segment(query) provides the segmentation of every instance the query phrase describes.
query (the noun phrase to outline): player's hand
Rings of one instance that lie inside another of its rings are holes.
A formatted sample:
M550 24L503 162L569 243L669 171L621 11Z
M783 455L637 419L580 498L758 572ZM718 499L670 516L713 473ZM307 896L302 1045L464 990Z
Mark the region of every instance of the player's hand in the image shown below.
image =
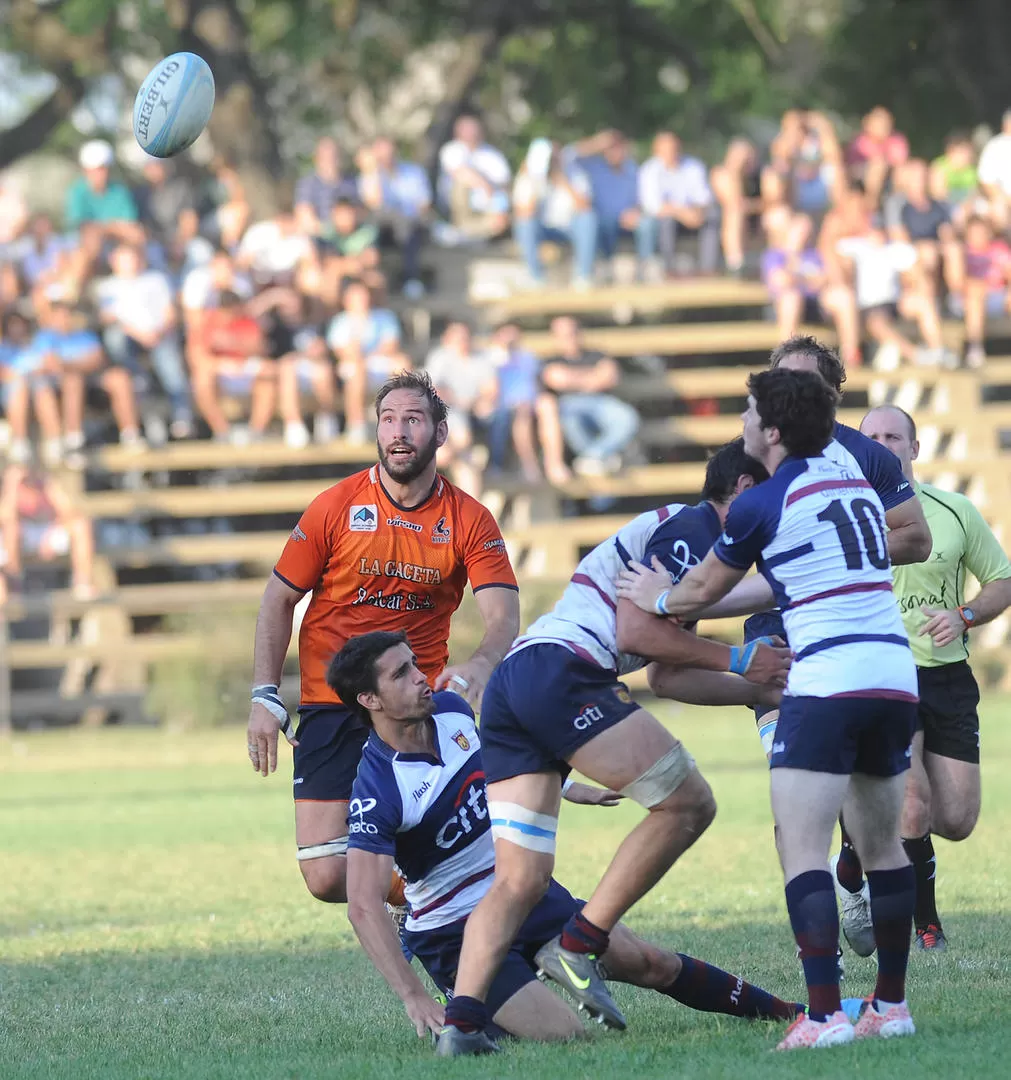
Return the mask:
M419 1037L424 1037L429 1030L438 1035L445 1022L444 1006L438 1003L426 993L412 997L404 1002L407 1013Z
M573 782L563 795L565 800L574 804L610 807L616 806L624 798L620 793L612 790L578 782Z
M247 750L253 769L265 777L276 770L277 763L278 736L281 729L281 721L264 705L259 702L253 702L247 727ZM289 735L289 741L293 746L297 745L297 741Z
M616 583L617 596L631 601L642 610L656 615L656 601L664 590L669 590L672 585L672 577L655 554L651 559L652 570L637 561L630 561L627 569L620 570Z
M448 667L436 678L434 691L448 690L456 693L463 697L474 710L479 710L484 690L492 670L491 665L482 659L473 657L461 664Z
M957 610L940 610L923 607L923 611L928 620L919 632L919 636L929 635L934 645L939 648L946 646L960 639L967 628L965 624Z
M772 688L780 688L785 687L792 660L792 651L783 644L782 638L774 637L773 644L759 643L752 660L744 676L750 682L766 685Z
M765 685L756 688L755 704L771 708L779 708L780 706L783 691L781 686Z

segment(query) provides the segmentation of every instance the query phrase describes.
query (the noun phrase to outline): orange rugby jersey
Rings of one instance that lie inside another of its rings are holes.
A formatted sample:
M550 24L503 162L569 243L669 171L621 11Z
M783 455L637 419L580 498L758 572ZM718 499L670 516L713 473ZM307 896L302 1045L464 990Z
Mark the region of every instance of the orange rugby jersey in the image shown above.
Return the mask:
M425 674L431 682L447 664L450 618L460 604L468 579L474 591L493 586L518 588L497 522L482 504L439 476L429 497L417 508L406 509L392 500L380 482L378 465L345 479L316 497L302 516L285 545L273 573L295 590L313 593L298 634L302 705L339 702L339 698L324 681L329 662L351 636L374 630L404 630Z

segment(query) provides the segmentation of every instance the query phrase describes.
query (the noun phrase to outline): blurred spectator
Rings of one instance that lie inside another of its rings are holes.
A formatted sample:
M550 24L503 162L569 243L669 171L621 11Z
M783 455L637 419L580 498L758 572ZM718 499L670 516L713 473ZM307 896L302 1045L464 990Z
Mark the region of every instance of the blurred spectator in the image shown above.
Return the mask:
M82 145L78 158L82 174L66 192L65 224L69 230L78 230L84 223L93 222L101 225L105 237L139 243L143 235L139 231L137 206L128 188L120 182L110 180L110 171L115 159L111 145L103 140L92 140Z
M978 167L978 178L981 189L989 201L991 213L998 229L1003 230L1008 228L1010 215L1008 209L1011 202L1011 108L1003 114L1001 132L991 138L982 149Z
M0 318L0 389L11 438L8 454L11 463L25 464L31 456L29 437L30 407L34 407L35 416L42 436L42 459L46 464L57 465L62 455L61 421L55 385L60 370L54 363L47 364L45 355L31 349L32 330L30 322L21 314L11 311Z
M931 197L928 190L928 164L921 159L910 159L896 171L896 190L885 201L885 222L890 239L911 244L917 249L918 267L922 273L924 285L931 294L936 294L940 275L942 252L949 261L961 257L948 206Z
M19 263L21 278L28 289L33 290L38 287L44 287L55 282L64 263L68 247L67 241L56 233L51 218L44 214L36 214L31 219Z
M847 367L857 366L861 363L859 318L853 291L846 284L829 284L821 254L812 244L813 224L810 216L800 213L793 214L781 207L781 216L770 231L770 245L762 256L762 277L770 291L776 312L778 337L783 341L799 333L801 321L820 322L825 316L832 321L838 336L840 356Z
M233 258L226 249L218 247L207 264L196 267L185 276L181 291L181 298L187 342L194 333L198 333L204 312L217 307L222 293L226 291L233 292L243 300L252 297L252 284L247 275L237 271Z
M541 377L544 388L556 397L562 430L569 448L576 455L573 467L580 475L595 476L617 472L622 466L621 454L634 437L639 425L638 415L632 407L610 393L619 384L620 372L614 360L584 346L579 325L572 317L562 316L552 320L551 331L557 353L544 364Z
M762 208L761 187L761 176L756 149L747 139L736 138L731 141L722 164L715 166L711 172L711 187L719 203L721 218L721 240L725 264L729 273L736 276L743 270L745 245L749 224L757 220Z
M592 283L597 237L597 218L591 207L590 182L585 172L575 163L565 166L558 146L547 139L537 138L532 141L513 187L513 225L516 242L524 257L531 283L543 284L544 274L539 248L543 241L570 244L573 250L572 282L575 287L586 288Z
M608 259L614 255L621 234L636 234L637 253L641 263L649 254L645 244L645 235L640 229L641 216L638 204L638 169L625 136L617 130L608 129L577 143L570 149L589 178L598 225L597 248L599 254Z
M470 328L465 322L455 321L448 324L437 347L426 357L425 368L440 395L450 407L448 418L448 437L439 454L441 467L454 467L455 481L472 495L480 488L480 478L471 454L475 439L475 427L486 429L496 424L508 430L508 414L497 413L498 397L498 384L495 366L486 354L475 352Z
M522 346L519 326L508 322L496 330L487 354L496 371L498 382L497 422L492 424L489 434L490 468L496 472L506 468L509 435L525 480L533 485L541 481L534 422L540 397L540 362L534 354ZM564 447L556 404L553 397L539 424L540 441L543 448L545 472L552 483L563 484L572 477L564 463Z
M327 443L336 438L339 429L336 417L336 384L333 364L320 328L321 312L311 312L312 302L295 289L278 287L262 291L248 307L264 328L267 355L278 364L278 409L283 424L285 444L293 448L302 448L310 442ZM311 435L303 417L302 404L303 395L312 396L313 428Z
M871 228L873 217L863 193L855 189L846 189L835 206L825 215L818 239L818 248L830 280L834 284L849 284L851 265L839 254L838 243L844 239L867 236ZM774 211L766 211L767 216Z
M49 296L47 325L36 333L29 349L42 358L42 366L45 370L58 371L62 402L64 445L67 463L74 466L82 464L81 453L85 445L84 426L85 393L88 387L97 386L107 393L122 445L140 451L145 445L139 433L136 404L131 376L125 368L109 366L100 340L72 305L70 298L58 291Z
M770 206L786 201L795 209L814 215L821 215L837 200L845 186L842 151L832 122L823 114L816 111L788 110L782 117L780 130L770 148L770 165L763 171L761 184L764 203Z
M0 492L0 607L7 601L9 587L20 591L24 555L31 555L48 562L69 554L71 569L71 590L76 599L91 599L94 595L94 544L91 522L76 510L68 494L54 477L33 466L11 465L4 470Z
M653 155L638 170L638 203L641 210L639 254L640 260L652 259L658 240L664 274L669 275L675 271L674 257L679 232L698 236L699 268L703 273L715 272L719 250L718 224L713 196L709 186L706 168L699 159L682 155L680 140L673 132L665 131L657 134L653 142Z
M230 252L235 251L249 223L251 210L241 179L235 166L222 157L212 162L211 169L213 178L209 188L208 197L209 207L202 211L201 231L213 242Z
M894 129L894 118L887 108L878 105L864 116L860 132L851 141L845 154L850 179L861 183L871 203L877 206L887 186L892 170L906 161L909 153L908 140Z
M191 336L191 370L195 403L215 439L240 444L265 434L275 410L277 381L275 364L266 357L267 346L258 321L246 310L242 297L226 289L217 294L216 305L205 311L198 330ZM220 401L224 397L250 398L248 434L242 427L231 428Z
M976 194L979 181L976 159L976 153L971 136L964 132L954 132L946 138L944 153L931 163L929 184L931 196L946 204L953 215Z
M28 222L28 207L21 193L7 176L0 173L0 261L14 257L16 253L14 244L22 235Z
M173 161L145 155L142 171L144 182L135 192L140 221L147 229L150 235L165 251L169 265L176 269L186 262L190 247L199 235L199 217L197 211L197 196L194 186L186 177L179 175Z
M317 237L329 221L332 209L340 199L357 199L357 188L354 178L342 173L340 148L333 137L322 137L317 143L313 157L314 169L298 181L295 192L294 209L300 234Z
M141 358L146 354L169 401L171 413L169 432L176 439L192 437L193 419L174 297L169 281L162 272L145 268L143 254L133 245L122 244L116 248L111 257L113 276L99 282L96 293L106 352L114 364L136 374L141 370Z
M509 228L509 200L508 187L511 177L509 163L501 152L485 141L481 121L474 114L463 114L455 122L453 139L442 147L439 153L440 177L440 194L445 200L449 210L451 223L465 240L489 239L502 235Z
M397 371L410 369L412 365L402 349L400 325L394 313L386 309L373 307L370 290L363 282L353 281L345 287L342 310L331 322L326 337L327 343L337 358L337 372L342 384L346 435L351 442L364 443L370 439L370 428L366 421L366 400L388 378Z
M924 290L903 288L901 276L916 266L917 252L911 244L890 242L883 228L875 225L866 236L839 240L838 251L854 263L857 302L870 337L887 349L875 358L876 365L883 368L891 367L900 357L908 362L935 364L947 362L935 300ZM895 321L899 315L916 323L925 347L918 347L900 332Z
M358 161L360 172L358 184L358 195L379 226L383 237L388 234L401 252L403 260L403 287L405 295L416 300L424 293L420 257L432 204L432 192L427 173L419 164L399 159L393 141L387 137L380 137L360 153Z
M329 223L322 233L322 249L323 269L322 284L325 301L333 307L337 305L343 285L351 279L359 278L372 289L382 288L386 281L379 270L380 256L378 247L379 231L375 224L362 221L357 205L350 200L342 199L333 206Z
M315 257L315 250L309 237L299 230L295 214L289 211L282 211L273 217L253 224L244 233L236 251L235 260L238 270L249 272L255 284L261 287L279 284L291 284L300 264Z
M966 347L965 363L971 368L982 367L986 359L984 344L987 317L998 317L1009 309L1011 277L1011 249L1003 238L995 238L989 221L982 217L972 217L967 224L964 257L960 272L949 275L949 304L954 314L964 316Z

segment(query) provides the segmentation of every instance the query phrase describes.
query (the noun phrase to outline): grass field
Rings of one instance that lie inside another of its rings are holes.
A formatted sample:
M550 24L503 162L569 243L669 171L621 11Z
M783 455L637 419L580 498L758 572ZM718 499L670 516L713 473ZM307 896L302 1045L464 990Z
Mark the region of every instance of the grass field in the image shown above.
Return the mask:
M583 1044L546 1047L515 1044L493 1059L441 1062L407 1025L402 1008L360 953L342 910L319 905L305 893L294 861L288 770L266 782L250 773L241 729L192 733L112 731L19 736L0 749L0 1078L136 1080L143 1078L296 1078L559 1077L856 1077L876 1072L931 1077L948 1068L978 1078L1010 1075L1011 961L1008 837L1011 827L1011 701L993 698L984 707L984 811L977 833L961 846L938 842L939 894L951 947L944 957L913 956L909 996L920 1032L915 1039L788 1056L768 1054L781 1029L694 1013L661 996L618 986L614 994L631 1022L625 1036L597 1031ZM715 826L629 919L634 928L655 940L718 963L786 996L803 995L771 837L764 764L750 718L743 710L670 710L667 714L710 778L720 807ZM574 891L586 893L638 811L566 807L557 876ZM872 986L872 962L848 955L844 993L861 996Z

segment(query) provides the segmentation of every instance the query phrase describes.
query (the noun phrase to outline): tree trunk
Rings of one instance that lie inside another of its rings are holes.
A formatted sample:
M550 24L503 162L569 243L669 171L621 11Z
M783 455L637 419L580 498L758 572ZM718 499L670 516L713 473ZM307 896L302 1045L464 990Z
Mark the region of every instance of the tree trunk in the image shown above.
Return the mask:
M85 83L70 70L52 73L60 80L57 89L17 125L3 132L0 142L0 170L4 169L19 159L42 147L56 128L66 120L85 94Z

